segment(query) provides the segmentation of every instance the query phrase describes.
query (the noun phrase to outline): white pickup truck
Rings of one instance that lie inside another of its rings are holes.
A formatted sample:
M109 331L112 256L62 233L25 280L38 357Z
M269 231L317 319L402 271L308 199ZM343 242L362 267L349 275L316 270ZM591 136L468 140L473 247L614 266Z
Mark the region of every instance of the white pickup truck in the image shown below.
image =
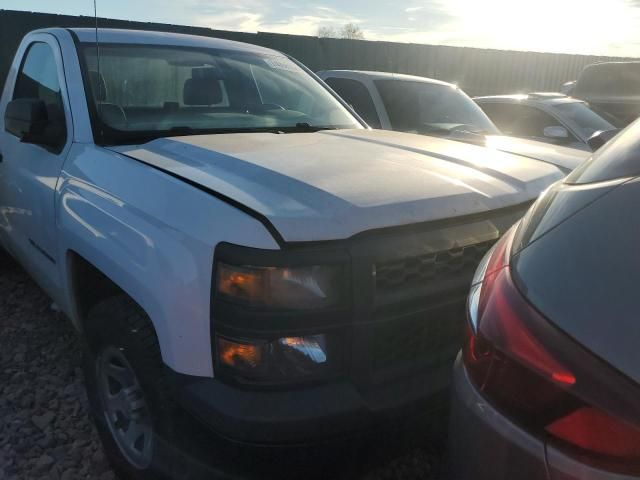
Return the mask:
M347 105L302 65L278 52L231 41L163 33L110 30L95 30L54 28L29 33L21 43L7 78L0 104L0 242L22 264L72 322L86 344L85 379L95 421L111 463L126 478L156 478L157 473L185 479L184 461L193 453L181 432L188 417L223 444L299 449L383 428L389 418L407 420L441 411L464 322L464 301L475 266L494 241L521 216L538 194L564 174L552 164L444 139L369 129ZM234 473L250 475L259 458L244 455L233 467ZM287 456L287 472L297 475L296 454Z

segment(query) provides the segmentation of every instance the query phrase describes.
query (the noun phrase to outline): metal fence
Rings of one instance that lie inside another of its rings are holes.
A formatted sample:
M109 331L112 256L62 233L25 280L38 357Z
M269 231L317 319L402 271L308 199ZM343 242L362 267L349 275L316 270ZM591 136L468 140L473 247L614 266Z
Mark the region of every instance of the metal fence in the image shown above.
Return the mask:
M538 91L557 91L564 82L575 79L584 66L592 63L614 60L632 60L625 58L526 52L384 42L336 39L268 33L245 33L166 24L137 22L109 19L99 19L99 26L104 27L168 31L224 38L246 42L279 50L293 56L314 70L339 68L384 71L418 75L456 83L471 95L483 95L503 93ZM20 39L29 31L40 28L56 26L77 27L93 27L95 23L94 17L60 15L4 10L0 10L0 78L3 83Z

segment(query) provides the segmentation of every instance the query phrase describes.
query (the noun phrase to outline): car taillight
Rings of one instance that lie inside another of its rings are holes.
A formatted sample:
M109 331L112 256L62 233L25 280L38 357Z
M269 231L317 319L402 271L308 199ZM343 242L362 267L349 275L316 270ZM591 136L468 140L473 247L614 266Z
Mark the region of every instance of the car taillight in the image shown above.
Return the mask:
M621 421L595 408L589 407L582 407L547 426L547 431L556 437L586 450L597 452L610 456L629 458L640 458L640 434L637 428Z
M600 459L612 458L640 468L640 387L586 350L553 325L531 305L519 291L512 277L508 261L504 261L512 236L504 237L490 255L500 255L499 260L486 259L484 263L499 267L487 268L480 283L474 284L481 287L480 299L473 301L473 287L469 300L469 335L463 352L466 369L473 383L492 404L525 428L561 446L570 446L572 451L587 452Z

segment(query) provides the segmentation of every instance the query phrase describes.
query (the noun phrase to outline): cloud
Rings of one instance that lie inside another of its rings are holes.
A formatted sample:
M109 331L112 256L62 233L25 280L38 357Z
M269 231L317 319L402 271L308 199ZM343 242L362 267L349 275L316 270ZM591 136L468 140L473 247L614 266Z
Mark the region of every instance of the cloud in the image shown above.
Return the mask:
M327 26L337 27L349 23L359 24L363 21L355 16L347 14L325 5L300 7L294 4L288 4L288 11L283 11L282 5L251 0L237 0L225 7L226 2L218 0L197 0L190 8L200 13L195 20L199 26L204 26L215 29L244 31L249 32L273 32L300 35L316 35L320 27Z
M324 0L293 3L289 0L232 0L189 0L188 8L195 24L215 29L254 32L260 31L304 35L316 35L320 27L328 27L339 28L348 23L358 24L363 31L366 39L410 43L441 43L446 41L451 34L449 27L455 19L448 8L449 0L428 0L422 5L416 5L416 0L399 0L400 4L394 9L389 9L386 2L370 0L353 0L347 5L334 0Z
M367 39L400 42L438 44L504 49L629 56L640 56L640 0L608 0L606 8L583 0L536 0L535 6L529 2L508 0L398 0L391 9L384 0L351 0L347 3L335 0L183 0L178 8L171 0L153 0L159 2L156 17L163 11L172 12L176 16L171 21L220 29L253 32L260 31L307 35L316 35L320 27L340 28L347 23L355 23L362 29ZM151 0L138 0L138 2L151 5ZM111 0L118 3L128 0Z
M265 22L261 24L259 30L267 32L275 32L299 35L316 35L320 27L327 26L339 26L348 23L359 23L359 20L349 17L335 17L304 15L300 16L296 15L280 22Z
M255 12L265 7L265 3L258 0L235 0L231 1L217 0L190 0L184 3L182 7L191 12L191 15L195 17L202 15L206 16L213 15L223 15L232 11L247 12Z
M455 20L448 26L450 37L445 43L460 46L476 46L480 48L490 48L602 55L622 55L637 56L639 52L634 45L640 25L640 9L630 7L629 0L608 0L606 8L594 3L589 3L582 0L537 0L536 8L531 8L523 16L522 5L511 0L486 0L479 2L472 0L448 0L446 7ZM614 45L627 45L622 48L615 48ZM544 25L543 34L539 26Z
M203 15L198 21L198 25L201 26L219 30L235 30L249 32L258 31L260 24L261 26L262 15L257 13L251 13L239 11L233 11L214 15Z

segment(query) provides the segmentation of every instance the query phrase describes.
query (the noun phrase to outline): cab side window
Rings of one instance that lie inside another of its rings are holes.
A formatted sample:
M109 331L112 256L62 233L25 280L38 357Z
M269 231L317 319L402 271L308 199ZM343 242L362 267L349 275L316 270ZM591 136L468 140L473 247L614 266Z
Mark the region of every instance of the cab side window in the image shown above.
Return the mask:
M35 42L29 46L17 76L12 100L25 99L39 100L43 102L46 109L49 127L61 130L56 134L66 138L66 132L63 100L58 75L57 67L53 51L48 44L41 42Z
M357 80L342 78L329 78L324 81L349 104L350 104L357 113L373 128L381 128L381 124L377 114L373 100L366 86Z
M505 135L528 138L545 139L544 130L546 127L561 126L560 122L552 116L537 108L525 105L493 103L480 105L484 111ZM569 133L569 137L563 140L567 142L574 142L579 141Z

